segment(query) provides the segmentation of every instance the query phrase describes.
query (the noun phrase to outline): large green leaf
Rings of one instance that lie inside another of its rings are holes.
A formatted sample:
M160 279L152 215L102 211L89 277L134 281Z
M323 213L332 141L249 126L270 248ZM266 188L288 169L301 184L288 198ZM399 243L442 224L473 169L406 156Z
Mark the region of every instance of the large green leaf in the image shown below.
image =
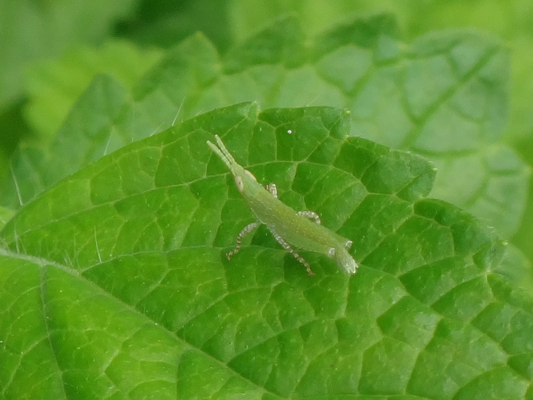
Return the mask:
M21 208L0 232L5 249L1 250L0 275L0 389L3 398L92 398L281 399L285 398L342 399L525 399L533 377L530 371L533 321L531 300L495 273L505 247L476 219L448 203L424 198L431 189L436 170L422 158L357 138L349 138L350 120L346 113L331 108L275 109L258 112L256 104L246 103L204 114L148 138L130 144L71 175ZM304 268L261 229L231 262L224 257L241 228L252 218L224 166L205 143L218 133L239 162L251 170L261 183L277 182L281 200L298 209L313 209L321 215L325 225L354 241L352 253L362 265L357 275L347 276L330 259L314 253L303 253L317 275L310 279Z

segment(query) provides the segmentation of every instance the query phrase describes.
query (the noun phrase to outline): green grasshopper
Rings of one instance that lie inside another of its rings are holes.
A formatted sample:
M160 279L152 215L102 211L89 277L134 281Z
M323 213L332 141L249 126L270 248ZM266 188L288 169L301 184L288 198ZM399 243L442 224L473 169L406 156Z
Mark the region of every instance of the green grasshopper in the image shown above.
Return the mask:
M291 245L307 251L311 251L323 254L335 260L340 267L350 274L356 273L358 265L348 251L353 242L322 226L318 215L311 211L296 211L278 200L276 185L272 183L264 187L258 183L254 175L237 163L227 149L219 137L214 135L218 146L208 141L209 147L223 160L234 176L236 185L257 220L244 228L237 237L235 249L226 254L229 259L240 250L243 238L261 224L265 224L274 237L282 247L304 265L309 275L314 275L308 263L297 253L292 249Z

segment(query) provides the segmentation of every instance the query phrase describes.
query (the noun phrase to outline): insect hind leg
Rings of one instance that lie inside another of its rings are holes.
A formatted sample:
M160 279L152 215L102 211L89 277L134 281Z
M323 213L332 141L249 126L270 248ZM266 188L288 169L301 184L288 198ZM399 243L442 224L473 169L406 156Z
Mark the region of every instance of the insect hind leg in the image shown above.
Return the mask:
M300 263L304 265L306 269L309 276L313 276L315 275L307 261L291 248L289 244L280 236L275 232L271 230L271 232L276 240L284 249L295 257Z
M255 228L259 226L261 224L258 222L253 222L244 227L237 237L236 241L236 245L234 249L226 254L226 255L229 261L230 260L232 256L240 251L242 239L255 229Z

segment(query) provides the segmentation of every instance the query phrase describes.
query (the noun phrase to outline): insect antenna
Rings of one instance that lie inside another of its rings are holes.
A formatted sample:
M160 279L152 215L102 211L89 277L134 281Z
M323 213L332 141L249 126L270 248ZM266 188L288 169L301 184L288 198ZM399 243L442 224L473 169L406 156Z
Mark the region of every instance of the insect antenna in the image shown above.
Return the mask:
M226 148L221 140L218 135L214 135L217 142L217 146L209 141L206 142L212 150L220 157L233 173L235 169L234 167L236 163L233 157Z

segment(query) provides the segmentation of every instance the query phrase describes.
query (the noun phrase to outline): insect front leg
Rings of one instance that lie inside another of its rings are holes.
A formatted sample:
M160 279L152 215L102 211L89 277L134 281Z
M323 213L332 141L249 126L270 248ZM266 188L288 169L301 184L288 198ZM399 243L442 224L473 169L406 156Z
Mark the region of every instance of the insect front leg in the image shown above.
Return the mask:
M321 222L320 218L318 214L312 211L299 211L295 214L306 217L314 219L317 224L321 224Z
M275 232L271 230L271 232L280 245L288 252L294 256L298 261L304 265L306 269L309 276L313 276L315 275L307 261L292 249L288 243L280 236Z
M278 198L277 193L277 188L275 184L273 183L271 183L266 186L265 187L266 190L270 192L273 197L277 199Z
M228 253L226 255L228 259L229 261L233 255L239 252L241 245L242 239L257 227L261 224L258 222L253 222L244 227L237 237L236 241L236 245L234 249Z

